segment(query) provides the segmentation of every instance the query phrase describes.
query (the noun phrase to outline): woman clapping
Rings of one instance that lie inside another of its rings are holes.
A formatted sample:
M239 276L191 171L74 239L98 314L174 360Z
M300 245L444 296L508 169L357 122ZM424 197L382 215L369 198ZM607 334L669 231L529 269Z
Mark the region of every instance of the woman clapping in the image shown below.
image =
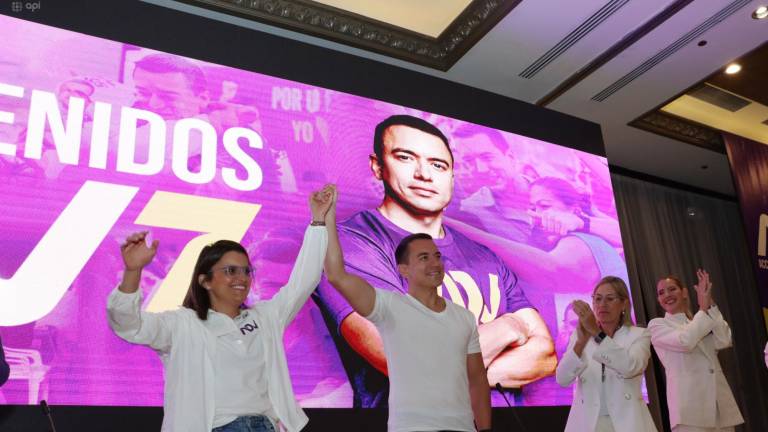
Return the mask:
M675 432L700 432L733 431L735 426L744 422L717 358L717 351L731 346L731 333L730 328L712 299L712 284L706 271L699 268L697 272L698 282L694 287L700 310L693 316L690 311L689 292L679 278L671 276L660 279L657 285L657 300L666 313L664 317L651 320L649 324L652 343L665 369L667 398L671 428Z
M557 368L556 379L561 386L568 386L575 382L574 396L565 432L602 432L621 431L656 432L656 428L641 393L642 376L650 356L650 335L647 329L634 326L630 314L631 308L628 290L624 281L617 277L609 276L599 281L593 292L593 309L585 302L578 300L573 303L573 309L579 317L579 327L571 336L568 347Z

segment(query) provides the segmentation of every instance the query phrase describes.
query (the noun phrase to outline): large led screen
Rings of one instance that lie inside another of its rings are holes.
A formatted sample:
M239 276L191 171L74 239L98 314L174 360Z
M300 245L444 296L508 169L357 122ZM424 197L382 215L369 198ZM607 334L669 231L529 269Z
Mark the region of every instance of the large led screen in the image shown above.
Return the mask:
M0 389L0 403L33 404L44 398L51 404L161 406L164 379L160 359L151 349L122 341L107 327L106 298L120 281L122 264L118 246L130 232L146 230L161 243L158 254L143 274L144 309L154 312L177 308L185 295L194 261L203 246L223 237L244 243L257 270L248 301L269 299L286 281L308 220L307 195L329 181L340 189L339 210L349 269L367 278L376 287L406 292L386 242L427 225L438 228L447 271L439 294L470 310L476 316L491 384L501 383L511 403L527 406L571 404L572 389L557 386L552 373L578 320L568 306L575 298L589 301L594 284L606 274L627 278L622 246L606 158L539 140L393 104L0 16L0 235L0 334L12 372L10 381ZM343 329L352 322L351 309L324 281L285 333L284 342L295 392L303 407L374 407L386 404L387 377L364 350L377 341L356 339ZM389 141L378 156L373 149L375 126L392 115L406 115L437 127L446 137L453 155L439 145L433 158L417 142ZM385 194L401 207L379 212ZM494 406L505 405L502 396L493 390Z

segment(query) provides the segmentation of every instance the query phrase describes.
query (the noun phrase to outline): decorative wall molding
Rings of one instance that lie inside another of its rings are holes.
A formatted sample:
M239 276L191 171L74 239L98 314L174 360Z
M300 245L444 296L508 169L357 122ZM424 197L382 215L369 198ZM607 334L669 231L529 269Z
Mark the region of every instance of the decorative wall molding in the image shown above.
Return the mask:
M644 130L701 147L713 151L724 154L726 153L724 142L720 131L659 111L654 111L643 116L629 123L628 125Z
M440 70L446 71L455 63L522 0L473 0L467 7L438 37L434 38L342 10L307 0L180 0L185 3L326 39Z

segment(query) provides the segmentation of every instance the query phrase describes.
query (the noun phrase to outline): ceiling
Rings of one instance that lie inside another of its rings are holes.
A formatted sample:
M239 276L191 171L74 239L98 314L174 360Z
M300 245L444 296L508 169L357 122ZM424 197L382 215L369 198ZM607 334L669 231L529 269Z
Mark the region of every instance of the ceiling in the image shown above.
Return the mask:
M768 40L768 20L756 20L751 17L753 11L768 0L539 0L507 1L511 10L469 48L445 71L299 32L171 0L144 0L147 2L399 66L532 103L598 123L602 128L609 162L615 166L723 194L735 195L726 154L664 136L630 125L633 121L656 110L718 72L724 65L754 50ZM323 1L338 8L349 8L361 2ZM429 30L418 30L398 21L397 26L425 34ZM353 14L369 16L374 13L354 9ZM436 1L423 3L435 8ZM376 20L389 20L381 14ZM405 5L419 2L402 1Z
M741 72L732 75L720 70L703 80L701 84L697 85L659 108L663 112L715 130L726 131L768 145L768 86L766 82L768 78L768 41L760 47L734 61L743 68Z
M461 13L470 4L471 0L422 0L416 1L404 0L371 1L343 0L314 0L315 2L360 15L380 22L384 22L434 38L438 37Z

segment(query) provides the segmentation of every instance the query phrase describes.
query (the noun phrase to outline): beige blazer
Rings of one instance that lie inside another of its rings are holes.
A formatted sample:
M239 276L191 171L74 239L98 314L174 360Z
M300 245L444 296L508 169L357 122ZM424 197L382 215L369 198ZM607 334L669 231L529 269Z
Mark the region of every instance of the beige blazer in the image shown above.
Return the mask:
M622 326L612 337L606 337L599 345L591 339L584 349L581 357L577 357L573 350L576 339L576 331L572 334L566 351L557 367L556 380L564 388L575 382L574 394L565 432L589 432L594 431L600 411L600 391L604 384L606 407L616 431L632 432L657 432L641 391L642 378L650 356L650 335L646 328ZM605 364L605 381L602 380L602 364Z
M682 313L653 319L649 324L652 343L665 369L666 375L666 390L671 428L679 424L708 428L733 426L743 423L743 419L718 361L717 351L731 346L731 330L717 307L713 306L707 312L698 311L691 321ZM716 424L718 409L720 421Z

